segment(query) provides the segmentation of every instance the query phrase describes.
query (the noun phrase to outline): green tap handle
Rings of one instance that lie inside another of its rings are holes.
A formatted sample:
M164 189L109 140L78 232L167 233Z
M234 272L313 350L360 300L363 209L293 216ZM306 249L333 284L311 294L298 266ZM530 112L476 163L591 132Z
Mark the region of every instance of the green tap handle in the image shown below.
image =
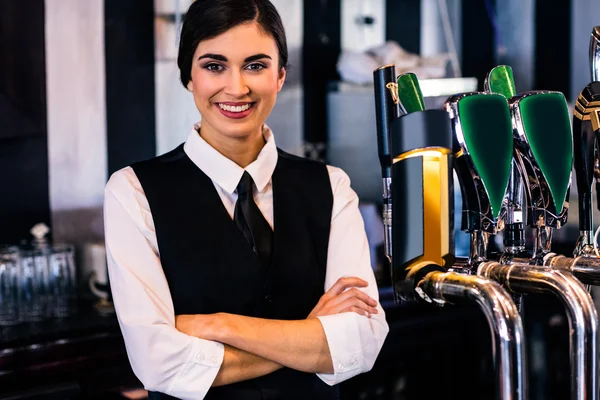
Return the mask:
M517 95L511 66L502 65L494 68L488 73L484 85L486 91L501 94L507 98L512 108L511 112L517 115L515 129L525 136L533 154L546 180L556 207L556 212L560 213L567 198L572 165L572 142L568 108L562 92L532 91Z
M425 110L425 107L423 97L417 77L414 73L406 73L398 76L397 80L399 100L407 115L413 112Z
M484 85L485 91L500 94L509 99L514 96L516 92L512 68L506 65L502 65L493 68L486 77Z
M507 101L502 95L491 93L472 93L465 95L459 95L449 98L448 105L455 106L462 133L457 139L463 153L471 158L477 174L484 185L490 202L493 217L497 218L500 213L504 196L509 182L513 151L513 143L510 113ZM469 173L464 173L462 178L468 180L473 178ZM471 194L473 198L480 195L478 191ZM461 160L456 159L458 167Z
M570 115L565 97L561 92L529 92L522 95L517 104L520 116L521 128L526 136L534 156L548 183L556 208L556 212L560 214L564 202L568 201L567 194L570 185L573 160L573 144L570 121Z

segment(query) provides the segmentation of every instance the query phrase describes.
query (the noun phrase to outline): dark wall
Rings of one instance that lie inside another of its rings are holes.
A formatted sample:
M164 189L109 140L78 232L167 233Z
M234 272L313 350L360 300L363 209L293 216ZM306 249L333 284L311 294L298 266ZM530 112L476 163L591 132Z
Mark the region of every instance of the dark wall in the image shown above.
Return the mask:
M341 0L304 0L303 8L304 14L303 33L302 76L304 92L303 108L304 112L304 138L307 145L306 156L316 159L326 159L325 146L327 139L327 91L329 82L339 79L336 66L341 47Z
M29 0L25 2L9 0L0 0L0 104L0 244L5 243L17 244L21 239L29 237L29 229L38 222L50 223L50 208L49 203L46 100L44 28L45 27L44 0Z
M105 0L105 49L106 65L107 133L108 171L109 175L118 170L135 162L156 156L156 146L154 52L154 8L153 1L124 0Z
M0 244L18 244L21 240L30 238L29 229L40 221L51 225L49 182L45 42L45 13L44 0L30 0L26 1L0 0L0 130ZM107 153L109 174L136 161L153 157L156 151L155 115L154 50L154 10L152 1L105 0L105 34L107 121Z
M544 1L535 1L535 89L562 91L568 99L570 98L571 62L571 4L572 0L546 0Z
M386 0L386 40L393 40L397 42L408 52L420 54L421 4L421 0Z
M480 1L463 1L462 14L461 18L462 24L462 72L464 77L476 77L478 80L478 90L482 90L484 81L487 74L496 64L495 55L495 35L490 18L489 12L494 12L493 9L496 2L492 0Z

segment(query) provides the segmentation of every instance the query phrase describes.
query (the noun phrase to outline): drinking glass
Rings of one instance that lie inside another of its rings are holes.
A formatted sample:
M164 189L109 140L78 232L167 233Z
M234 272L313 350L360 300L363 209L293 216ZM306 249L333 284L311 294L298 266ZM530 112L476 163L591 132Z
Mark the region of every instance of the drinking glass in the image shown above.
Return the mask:
M76 313L76 289L77 291L76 280L74 250L73 246L64 244L66 245L57 245L52 248L49 255L49 285L51 297L50 302L51 309L50 314L56 317L65 317Z
M17 248L5 248L0 250L0 325L13 325L19 323L19 296L20 292L19 287L19 254Z
M48 273L48 252L41 249L21 250L20 277L20 297L19 308L21 319L25 321L39 321L44 319L49 316L50 309L49 305L50 295Z

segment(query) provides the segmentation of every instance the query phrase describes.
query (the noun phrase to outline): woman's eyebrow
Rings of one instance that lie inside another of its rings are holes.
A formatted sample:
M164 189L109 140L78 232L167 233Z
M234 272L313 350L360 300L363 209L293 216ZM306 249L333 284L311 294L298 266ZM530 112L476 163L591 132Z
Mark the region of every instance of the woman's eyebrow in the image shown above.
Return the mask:
M244 63L246 63L254 61L265 58L269 59L273 59L270 56L262 53L261 53L247 57L244 61Z
M225 56L218 54L211 53L207 53L198 57L198 61L199 60L206 58L210 58L218 61L227 62L228 60Z
M220 54L211 53L207 53L198 57L198 61L199 60L207 58L213 59L218 61L227 62L228 60L226 57ZM272 59L273 58L268 55L263 53L259 53L248 57L244 60L244 63L247 63L266 58L268 59Z

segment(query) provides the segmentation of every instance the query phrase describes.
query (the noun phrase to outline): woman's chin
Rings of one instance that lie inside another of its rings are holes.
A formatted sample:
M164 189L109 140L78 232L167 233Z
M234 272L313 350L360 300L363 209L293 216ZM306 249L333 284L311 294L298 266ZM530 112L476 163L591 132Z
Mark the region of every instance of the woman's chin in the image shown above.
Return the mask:
M258 134L262 135L262 128L263 124L258 124L254 123L252 124L241 124L237 126L233 126L223 127L224 128L221 132L221 134L232 139L240 140L245 139L250 140Z

